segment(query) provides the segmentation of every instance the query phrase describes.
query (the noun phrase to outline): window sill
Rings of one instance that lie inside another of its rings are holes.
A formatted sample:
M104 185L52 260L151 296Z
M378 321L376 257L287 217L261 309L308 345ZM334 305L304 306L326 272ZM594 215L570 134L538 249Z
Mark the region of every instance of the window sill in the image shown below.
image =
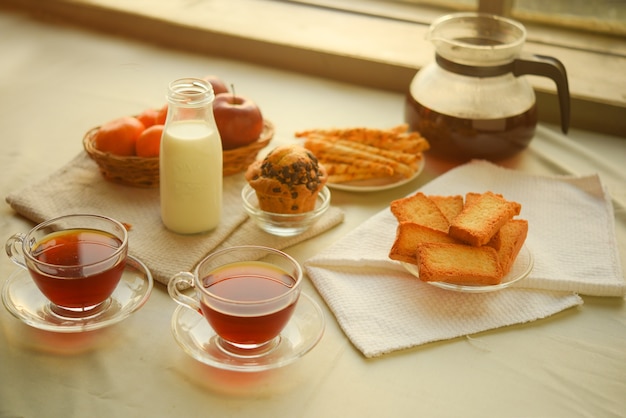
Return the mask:
M153 0L52 0L9 0L4 2L46 18L54 18L121 35L140 38L160 45L226 57L403 93L418 69L433 59L433 48L424 38L427 25L343 12L278 1L240 0L189 1L183 0L168 0L157 3ZM572 127L626 137L626 87L622 73L626 65L626 55L597 53L529 41L525 47L528 52L558 57L567 67L572 101ZM537 92L541 120L557 124L559 119L558 103L552 81L531 76L531 82ZM616 39L619 44L623 50L624 39Z

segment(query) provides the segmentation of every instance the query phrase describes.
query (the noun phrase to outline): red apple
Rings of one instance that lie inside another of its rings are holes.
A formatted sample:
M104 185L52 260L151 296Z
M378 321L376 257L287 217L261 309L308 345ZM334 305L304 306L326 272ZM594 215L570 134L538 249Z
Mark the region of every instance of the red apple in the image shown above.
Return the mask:
M225 93L229 91L226 85L219 77L212 75L208 75L202 78L202 79L209 82L212 85L215 96L221 93Z
M216 123L222 140L222 146L224 150L232 149L241 147L251 143L257 140L262 132L263 128L263 116L258 106L251 100L244 97L235 95L231 93L222 93L217 95L212 105Z

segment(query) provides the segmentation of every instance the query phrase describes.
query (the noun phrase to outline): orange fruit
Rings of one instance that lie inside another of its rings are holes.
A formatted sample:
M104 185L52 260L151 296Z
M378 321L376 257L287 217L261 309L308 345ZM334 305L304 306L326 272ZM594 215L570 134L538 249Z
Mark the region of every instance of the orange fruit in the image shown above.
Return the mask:
M143 131L137 140L136 145L136 156L147 158L154 157L158 157L160 152L160 144L164 126L165 125L154 125Z
M131 156L135 155L135 147L137 139L141 133L146 129L143 123L134 117L126 116L115 119L104 124L99 128L95 135L95 146L98 150L121 156Z
M155 125L159 116L159 110L155 109L146 109L137 116L137 120L138 119L144 124L145 128L151 127L151 126Z
M168 105L166 104L156 112L158 112L158 114L156 118L155 124L159 124L164 125L165 123L168 109Z

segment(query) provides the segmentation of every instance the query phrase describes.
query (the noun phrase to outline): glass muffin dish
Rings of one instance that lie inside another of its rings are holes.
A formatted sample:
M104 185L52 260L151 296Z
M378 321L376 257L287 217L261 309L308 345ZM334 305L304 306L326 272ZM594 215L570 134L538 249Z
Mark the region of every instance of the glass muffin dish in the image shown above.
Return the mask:
M244 209L259 227L266 232L278 236L294 236L303 233L327 211L330 205L331 196L329 188L324 186L318 194L316 204L314 209L307 212L295 214L286 214L267 212L260 209L255 190L247 183L242 190L242 197Z

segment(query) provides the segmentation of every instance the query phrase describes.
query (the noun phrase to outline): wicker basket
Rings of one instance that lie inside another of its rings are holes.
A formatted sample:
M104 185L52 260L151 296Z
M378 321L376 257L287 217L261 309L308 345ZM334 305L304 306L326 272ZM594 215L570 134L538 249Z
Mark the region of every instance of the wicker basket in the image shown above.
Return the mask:
M83 138L83 145L86 152L98 165L101 173L106 179L117 183L135 187L153 188L159 186L159 157L145 158L134 156L119 156L97 150L95 146L95 134L99 128L97 127L88 131ZM229 176L244 171L256 158L259 151L269 144L274 134L274 125L269 121L265 119L262 134L258 140L246 146L230 150L223 151L223 176Z

